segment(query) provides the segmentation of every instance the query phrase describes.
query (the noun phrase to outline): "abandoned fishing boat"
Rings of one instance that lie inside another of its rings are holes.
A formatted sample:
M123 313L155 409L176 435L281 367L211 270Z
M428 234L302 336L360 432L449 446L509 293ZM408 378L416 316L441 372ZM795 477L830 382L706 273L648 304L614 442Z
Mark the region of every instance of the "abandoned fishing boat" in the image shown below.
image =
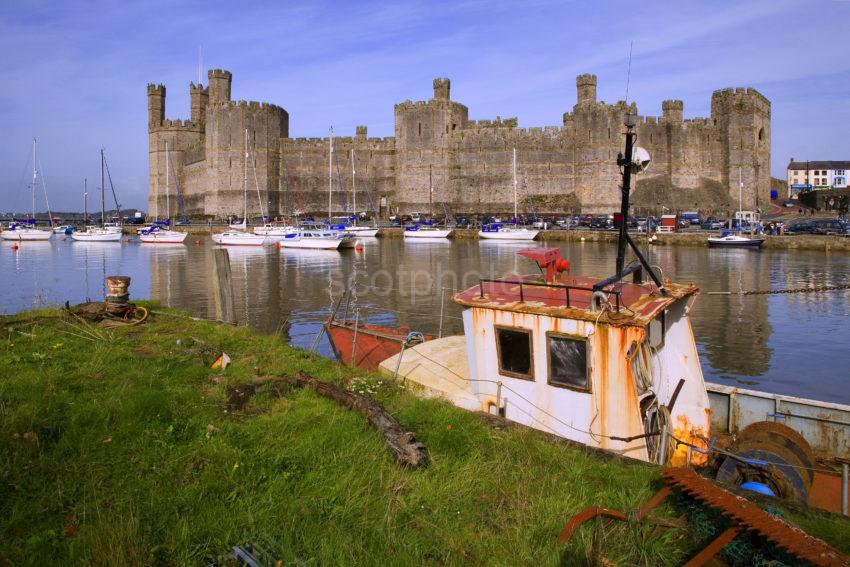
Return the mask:
M836 511L847 511L847 479L850 454L850 406L705 383L689 313L699 288L661 279L627 232L626 223L619 222L618 251L614 275L603 278L574 275L558 248L529 248L517 253L535 262L544 276L517 276L501 279L480 279L479 284L455 294L451 300L461 306L464 334L399 346L398 353L380 363L380 372L403 379L425 395L444 398L465 409L495 413L513 421L588 445L632 458L665 465L709 467L722 482ZM642 172L650 163L647 151L634 147L634 122L627 117L626 152L617 159L624 172L620 220L627 218L631 175ZM359 362L357 351L366 347L356 323L334 348L348 341L351 361ZM636 255L637 263L625 267L626 247ZM368 341L390 341L382 334L372 333Z

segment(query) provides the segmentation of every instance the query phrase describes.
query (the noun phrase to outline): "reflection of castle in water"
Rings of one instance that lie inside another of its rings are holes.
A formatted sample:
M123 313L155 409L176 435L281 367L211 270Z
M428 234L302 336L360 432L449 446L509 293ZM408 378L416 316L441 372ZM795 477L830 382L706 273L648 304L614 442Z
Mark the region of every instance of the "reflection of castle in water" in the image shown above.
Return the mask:
M768 296L708 295L704 293L697 298L692 319L696 338L702 344L701 355L709 359L702 364L733 374L748 376L760 376L768 371L773 351L768 342L773 330L769 317ZM711 282L711 288L702 291L766 290L771 288L771 256L745 249L710 251L706 254L695 254L686 247L665 247L655 250L655 258L671 275L688 273L699 274L699 279ZM679 275L678 280L685 280Z

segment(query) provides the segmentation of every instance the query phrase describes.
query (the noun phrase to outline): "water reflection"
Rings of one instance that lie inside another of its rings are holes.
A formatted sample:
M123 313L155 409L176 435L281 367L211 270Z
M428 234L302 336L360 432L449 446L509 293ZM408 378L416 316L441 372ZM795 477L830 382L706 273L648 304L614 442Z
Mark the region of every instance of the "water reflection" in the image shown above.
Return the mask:
M229 247L236 320L264 332L279 332L296 346L309 347L343 290L350 288L354 293L351 309L359 309L361 320L383 325L405 325L434 335L442 329L443 334L462 332L460 309L449 300L453 291L476 285L479 279L534 272L538 269L516 251L542 243L453 241L409 242L399 239L366 239L361 253L351 250L339 252L247 247ZM693 306L692 319L706 379L850 403L846 374L837 370L850 363L845 337L850 308L850 291L788 295L701 295ZM58 240L51 243L23 243L16 252L6 243L0 244L0 270L15 283L0 291L0 309L9 312L41 305L102 297L105 275L131 275L133 298L149 296L202 317L213 317L213 249L208 241L201 244L141 246L133 243L77 243ZM806 251L783 252L674 247L650 247L646 255L672 280L696 283L704 291L784 289L845 283L850 275L850 256ZM612 274L616 250L610 243L554 243L570 261L575 274L606 276ZM318 352L330 355L330 346L323 339Z

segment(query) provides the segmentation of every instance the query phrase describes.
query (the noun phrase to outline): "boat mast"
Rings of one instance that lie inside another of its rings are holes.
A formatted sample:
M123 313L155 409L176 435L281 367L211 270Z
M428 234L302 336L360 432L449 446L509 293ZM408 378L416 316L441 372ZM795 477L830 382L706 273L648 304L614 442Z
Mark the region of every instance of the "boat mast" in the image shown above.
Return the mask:
M518 227L517 200L517 187L516 164L516 147L513 150L513 178L514 200L514 222Z
M35 197L37 180L36 157L37 153L36 144L36 139L34 136L33 141L33 166L32 189L32 218L35 222Z
M87 205L87 178L84 178L84 216L83 223L84 227L86 226L88 222Z
M102 147L101 152L101 228L105 227L105 189L104 166L104 150Z
M332 209L332 182L333 160L333 128L331 125L329 132L329 182L328 205L328 223L332 222L331 221Z
M167 213L166 221L168 221L170 227L170 198L169 181L170 171L169 164L170 160L169 147L167 140L165 144L166 146L166 209ZM157 215L158 213L158 205L157 207Z
M245 230L247 231L247 176L248 149L248 130L246 127L245 132L245 154L243 168L243 225Z
M356 204L356 197L355 174L354 150L352 147L351 152L352 178L353 209L354 215L354 224L357 225L358 216Z
M433 217L433 195L432 174L432 164L429 164L429 217Z

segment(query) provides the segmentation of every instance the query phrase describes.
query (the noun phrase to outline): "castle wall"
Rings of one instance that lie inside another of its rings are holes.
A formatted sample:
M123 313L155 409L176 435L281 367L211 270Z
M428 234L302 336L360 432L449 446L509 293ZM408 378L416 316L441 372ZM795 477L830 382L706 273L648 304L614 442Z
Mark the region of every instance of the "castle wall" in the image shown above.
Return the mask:
M449 79L434 79L432 99L418 102L405 101L394 106L395 137L368 139L365 127L358 127L355 137L334 137L332 213L353 212L351 150L354 150L358 211L376 210L384 197L391 212L429 211L440 215L446 202L449 212L513 212L514 195L511 160L514 148L517 153L518 196L521 212L610 212L618 207L620 174L615 158L623 149L624 115L637 113L637 108L622 101L610 105L596 99L596 76L583 74L576 79L577 102L558 127L519 128L516 119L470 120L467 107L451 100ZM249 216L259 216L257 186L265 213L276 216L296 210L325 214L328 207L328 138L289 138L288 112L272 104L230 100L231 73L220 70L209 71L209 87L190 85L192 121L165 119L165 86L149 84L148 95L151 172L151 212L155 212L153 194L158 183L161 203L165 178L164 143L169 143L175 178L180 180L188 215L222 217L242 214L245 130L249 135L248 204ZM710 118L685 119L682 101L664 100L661 116L637 116L637 144L646 148L652 157L651 169L636 179L635 207L710 210L737 207L739 173L744 187L744 209L768 202L770 170L770 102L754 89L725 89L713 93Z

